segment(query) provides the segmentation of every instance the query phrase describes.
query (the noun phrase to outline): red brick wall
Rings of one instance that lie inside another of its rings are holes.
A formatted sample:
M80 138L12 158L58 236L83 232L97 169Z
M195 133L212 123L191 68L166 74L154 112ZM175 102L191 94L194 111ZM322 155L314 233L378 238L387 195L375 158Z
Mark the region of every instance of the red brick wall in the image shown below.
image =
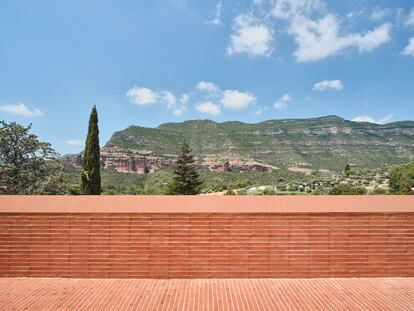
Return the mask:
M0 276L5 277L17 276L103 278L187 278L326 277L339 277L414 276L414 213L408 213L259 213L128 213L107 214L101 213L38 213L2 213L0 217Z

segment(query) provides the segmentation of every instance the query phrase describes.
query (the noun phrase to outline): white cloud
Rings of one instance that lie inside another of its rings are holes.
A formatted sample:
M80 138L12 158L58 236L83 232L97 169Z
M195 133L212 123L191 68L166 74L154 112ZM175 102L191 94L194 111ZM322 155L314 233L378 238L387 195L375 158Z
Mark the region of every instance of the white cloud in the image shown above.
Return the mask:
M166 105L167 109L171 109L177 106L176 105L177 100L174 94L173 94L169 91L162 91L160 94L161 102Z
M227 90L223 92L223 96L221 100L221 101L224 106L225 107L230 109L239 110L247 107L251 104L255 102L256 98L253 94L246 92L241 92L237 90Z
M216 6L213 19L206 23L211 24L217 26L221 24L221 12L222 2L220 1Z
M280 100L278 101L286 102L290 102L291 100L291 98L289 94L285 94L277 100Z
M212 115L216 115L220 113L221 111L220 106L211 102L206 102L198 104L196 108L199 112Z
M414 36L410 38L409 43L405 48L402 53L403 55L412 56L414 57Z
M382 8L375 7L372 13L371 14L370 18L375 21L383 20L385 17L389 16L392 12L392 10L388 8Z
M220 91L220 90L214 83L205 81L200 81L196 86L198 90L203 91L209 93L216 93Z
M384 117L377 120L370 116L366 115L356 117L352 119L352 121L357 122L365 122L379 124L385 124L391 122L394 116L393 114L389 114Z
M363 122L374 123L378 123L374 120L375 119L371 117L366 115L361 115L363 116L359 116L352 119L352 121L357 122Z
M352 11L346 14L346 17L351 20L351 19L355 19L355 18L363 16L363 15L367 13L363 10L358 10L360 11Z
M134 87L127 91L127 96L132 103L141 106L145 106L154 104L161 105L172 112L175 115L179 116L185 113L188 109L187 105L191 96L201 97L199 104L195 106L198 111L209 114L214 115L221 113L221 109L224 107L229 109L240 110L249 106L250 105L255 103L256 99L254 94L237 90L228 90L222 91L219 86L211 82L201 81L194 87L201 93L184 93L178 96L167 90L154 90L142 87ZM288 101L290 100L289 94L285 94L283 98Z
M389 114L385 116L386 117L381 118L378 120L376 121L380 124L385 124L391 122L394 116L393 114Z
M127 96L131 102L132 103L141 106L149 105L154 104L156 103L158 98L158 94L152 90L148 88L140 87L136 87L129 89L127 92Z
M414 26L414 7L413 7L410 12L410 13L407 18L405 22L405 25L410 26Z
M188 103L189 99L189 95L187 94L182 94L179 100L181 104L185 105L186 104Z
M168 110L172 110L175 115L181 115L187 110L186 105L189 99L189 94L182 94L179 99L172 92L165 90L155 91L151 89L143 87L135 87L127 90L127 96L132 104L140 106L146 106L156 104L161 104L165 106Z
M390 24L384 24L372 30L362 34L361 33L341 34L340 28L337 19L334 15L330 14L316 21L304 16L297 16L293 18L288 32L293 35L298 46L294 54L298 62L306 62L319 60L333 55L337 55L347 49L354 47L358 48L359 52L366 52L371 51L390 40Z
M213 107L211 104L215 105L212 111L217 112L216 106L218 108L224 107L229 109L240 110L247 107L256 101L256 98L254 94L248 92L244 92L237 90L228 89L223 91L220 87L215 84L211 82L204 81L200 81L196 86L197 90L204 92L204 102L201 104L210 104L208 105L202 105L200 109L204 109L206 107L210 109ZM220 103L212 103L218 101ZM200 107L200 105L197 106Z
M284 94L284 95L280 97L277 101L273 103L273 107L277 110L286 110L288 108L288 104L291 100L291 98L289 94Z
M227 54L232 55L238 53L245 53L251 56L270 56L272 52L273 32L270 28L253 17L249 15L242 14L236 17L233 27L233 33L230 39L230 45L227 49Z
M187 109L187 107L182 105L183 106L180 106L173 111L174 115L181 116Z
M346 32L340 23L343 21L333 14L329 14L328 8L323 0L271 0L271 15L275 18L283 21L288 25L287 30L289 35L293 37L297 45L294 55L297 62L309 62L323 59L327 57L340 54L352 48L356 49L361 53L371 51L390 41L391 24L385 23L377 27L370 30L357 32ZM373 20L378 21L387 17L395 11L398 15L398 9L384 8L377 7L367 14ZM351 12L346 15L348 20L357 16L366 15L368 11L365 9L357 12ZM269 25L269 15L265 15L263 19ZM256 25L261 22L256 20Z
M288 105L286 102L275 102L274 101L273 106L276 110L283 110L287 109Z
M69 140L65 141L65 145L66 144L77 146L85 144L84 143L84 141L83 140L79 140L75 139L73 140Z
M277 0L274 4L272 11L274 17L284 19L288 19L298 15L310 15L316 11L322 11L324 8L324 3L320 0Z
M263 106L265 107L260 107L257 111L256 109L256 114L259 115L261 115L264 111L268 110L269 107L267 106Z
M313 89L315 91L336 90L341 90L343 89L343 85L341 81L342 80L324 80L314 84Z
M18 103L20 104L10 105L4 105L0 106L0 112L5 112L10 114L15 115L26 117L34 117L43 116L43 114L40 110L36 108L32 110L26 107L23 103Z

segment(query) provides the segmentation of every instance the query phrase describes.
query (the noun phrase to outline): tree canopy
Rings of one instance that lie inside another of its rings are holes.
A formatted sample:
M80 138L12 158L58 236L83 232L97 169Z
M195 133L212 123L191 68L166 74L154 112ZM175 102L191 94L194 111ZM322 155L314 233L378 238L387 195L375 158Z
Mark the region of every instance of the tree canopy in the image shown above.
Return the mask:
M393 168L390 173L389 178L390 189L391 193L396 194L407 194L411 193L414 186L414 162Z
M65 192L65 187L63 179L63 167L61 161L59 161L59 154L53 149L49 143L39 141L37 136L30 133L31 125L25 127L15 122L9 123L0 120L0 194L59 194Z

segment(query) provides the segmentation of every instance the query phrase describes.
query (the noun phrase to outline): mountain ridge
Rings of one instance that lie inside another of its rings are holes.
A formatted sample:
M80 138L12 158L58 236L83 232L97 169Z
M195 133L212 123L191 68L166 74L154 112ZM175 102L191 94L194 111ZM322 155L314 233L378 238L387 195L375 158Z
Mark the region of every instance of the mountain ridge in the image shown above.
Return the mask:
M249 125L266 124L270 122L284 122L307 121L315 121L315 122L336 120L340 121L351 122L355 124L368 124L376 126L383 126L399 124L408 124L414 126L414 120L404 120L394 121L382 124L376 123L356 121L349 120L339 116L335 115L327 115L325 116L316 117L308 118L298 118L276 119L270 119L253 123L249 122L245 122L236 120L230 120L221 122L217 122L209 119L192 119L179 122L168 122L162 123L155 127L145 127L148 128L153 128L155 129L160 128L166 125L183 124L187 123L200 122L212 123L218 125L230 123L236 123L245 125ZM132 126L134 127L137 125L129 125L128 127ZM136 127L141 127L140 125Z
M114 133L103 149L110 154L118 153L122 156L150 154L156 158L165 159L171 159L178 154L179 147L183 141L187 141L191 145L199 163L209 166L219 166L230 162L261 164L268 167L283 167L290 168L305 167L316 169L341 170L345 164L350 163L365 167L373 167L383 164L397 164L407 162L414 153L414 121L400 121L383 124L350 121L334 115L304 119L276 119L263 121L256 123L248 123L237 121L216 122L208 119L164 123L155 128L150 128L132 125Z

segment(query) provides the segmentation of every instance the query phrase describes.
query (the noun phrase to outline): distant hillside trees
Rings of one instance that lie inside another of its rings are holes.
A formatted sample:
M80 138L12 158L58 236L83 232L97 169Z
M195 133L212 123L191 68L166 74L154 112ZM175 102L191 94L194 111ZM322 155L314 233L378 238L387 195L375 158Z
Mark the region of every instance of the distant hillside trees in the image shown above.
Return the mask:
M58 194L65 193L65 187L62 162L59 159L59 154L53 149L49 143L39 141L37 136L30 133L31 125L25 127L15 122L9 123L0 120L0 194Z
M175 164L173 180L170 185L168 193L175 195L192 195L199 194L201 189L202 182L198 173L194 166L194 157L191 153L191 148L185 141L181 147L181 153L177 160Z
M100 159L99 135L98 120L98 116L96 106L93 106L90 116L89 123L88 132L85 144L85 148L83 156L83 170L81 176L81 193L84 195L100 195L101 193Z
M389 177L390 192L394 194L408 194L412 193L412 189L414 186L414 163L410 163L403 165L399 166L391 170Z

